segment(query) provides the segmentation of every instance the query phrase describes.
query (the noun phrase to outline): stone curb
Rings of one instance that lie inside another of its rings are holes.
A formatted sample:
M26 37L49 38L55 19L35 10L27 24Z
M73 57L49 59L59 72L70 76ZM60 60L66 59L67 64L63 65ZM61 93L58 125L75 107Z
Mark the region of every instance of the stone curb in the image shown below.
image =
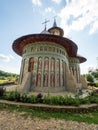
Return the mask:
M25 107L34 109L47 111L50 112L48 111L55 112L70 112L81 113L85 113L90 112L94 110L98 110L98 104L89 104L77 106L60 106L56 105L58 106L54 105L41 104L37 104L25 103L17 102L4 100L0 100L0 104L4 104L10 106L16 106L14 105L21 107Z

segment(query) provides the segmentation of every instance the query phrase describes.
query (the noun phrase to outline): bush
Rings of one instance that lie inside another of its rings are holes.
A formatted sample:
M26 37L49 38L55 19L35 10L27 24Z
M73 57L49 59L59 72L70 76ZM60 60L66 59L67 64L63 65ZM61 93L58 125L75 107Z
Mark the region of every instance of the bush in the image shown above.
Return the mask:
M20 93L16 90L17 91L13 91L7 92L5 93L3 98L7 100L14 101L20 101Z
M98 82L97 83L96 81L95 86L98 87Z
M97 103L98 105L98 94L94 94L93 96L89 96L90 102L91 103Z
M78 98L74 98L66 96L65 97L61 96L44 96L43 101L43 103L53 105L73 105L77 106L80 105L80 102Z
M39 93L36 98L37 98L38 103L42 103L43 101L43 95L40 93Z
M74 98L66 96L65 95L64 101L64 105L70 105L79 106L80 104L79 98Z
M21 95L21 102L27 103L31 103L31 100L29 96L26 96L28 95L24 93L24 94Z
M56 96L46 95L43 97L44 96L40 93L36 96L37 95L32 95L28 96L28 95L24 93L25 94L21 94L16 90L17 91L4 92L6 91L2 88L0 88L0 97L1 95L3 100L4 99L12 101L17 101L27 103L33 103L31 104L36 103L41 103L53 105L70 105L79 106L81 104L87 104L94 103L98 103L98 95L97 93L84 98L81 98L77 97L73 98L70 96Z
M90 104L90 97L89 96L87 97L78 99L80 100L80 104Z
M50 96L46 96L46 94L43 99L43 103L46 104L50 104Z
M0 87L0 96L1 98L4 94L6 90L7 89L5 89L2 87Z
M31 103L43 103L40 101L41 99L34 95L32 95L30 96L31 100Z

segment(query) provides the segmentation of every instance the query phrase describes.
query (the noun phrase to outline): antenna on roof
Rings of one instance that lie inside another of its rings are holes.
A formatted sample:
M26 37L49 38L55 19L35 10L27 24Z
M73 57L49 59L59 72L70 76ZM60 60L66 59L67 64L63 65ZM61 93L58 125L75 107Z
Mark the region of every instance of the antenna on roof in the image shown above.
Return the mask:
M50 21L46 19L44 20L46 21L41 24L45 24L45 29L46 31L47 23Z

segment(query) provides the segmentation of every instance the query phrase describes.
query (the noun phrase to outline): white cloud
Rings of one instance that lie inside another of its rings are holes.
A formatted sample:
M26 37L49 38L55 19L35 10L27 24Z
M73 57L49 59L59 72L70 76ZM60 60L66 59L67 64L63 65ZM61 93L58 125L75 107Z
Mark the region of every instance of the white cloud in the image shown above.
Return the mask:
M36 6L41 6L42 4L40 0L32 0L32 3Z
M6 72L9 72L19 74L20 72L20 68L16 66L17 67L9 66L6 65L6 67L2 66L0 66L0 70L2 70Z
M91 25L89 26L90 28L89 33L91 34L95 32L96 31L98 31L98 0L66 0L66 6L63 8L59 14L59 15L61 18L61 25L64 29L65 31L65 35L67 35L71 30L75 30L78 31L83 30L86 26ZM70 24L68 23L70 20Z
M81 72L81 74L86 74L90 71L88 70L95 70L96 69L96 65L94 64L82 63L84 64L80 64Z
M11 55L8 55L0 54L0 60L5 62L9 62L13 59L15 58Z
M52 8L50 7L46 8L45 9L45 13L52 12Z
M92 34L98 30L98 21L95 21L92 26L91 31L90 29L90 34Z
M48 13L51 13L53 15L54 14L55 16L56 13L54 9L50 7L46 8L45 7L44 14L44 15Z
M47 17L48 13L53 14L51 15L56 15L56 14L55 10L51 7L47 7L49 8L45 8L43 12L42 10L42 15L45 17Z
M58 4L63 0L51 0L54 2Z

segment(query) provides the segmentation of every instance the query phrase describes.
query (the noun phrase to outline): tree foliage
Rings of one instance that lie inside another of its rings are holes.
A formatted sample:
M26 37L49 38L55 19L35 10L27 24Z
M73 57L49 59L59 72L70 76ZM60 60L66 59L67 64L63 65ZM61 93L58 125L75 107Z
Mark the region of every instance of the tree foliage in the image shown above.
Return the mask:
M94 81L94 79L92 75L91 74L87 74L86 77L87 81L91 83L95 82Z
M95 71L91 73L93 75L95 79L98 79L98 71Z
M7 72L0 70L0 83L3 83L11 81L15 81L15 83L18 78L19 80L19 75L17 74Z
M19 75L16 74L7 72L0 70L0 76L4 77L2 76L7 77L12 77L10 76L14 77Z

